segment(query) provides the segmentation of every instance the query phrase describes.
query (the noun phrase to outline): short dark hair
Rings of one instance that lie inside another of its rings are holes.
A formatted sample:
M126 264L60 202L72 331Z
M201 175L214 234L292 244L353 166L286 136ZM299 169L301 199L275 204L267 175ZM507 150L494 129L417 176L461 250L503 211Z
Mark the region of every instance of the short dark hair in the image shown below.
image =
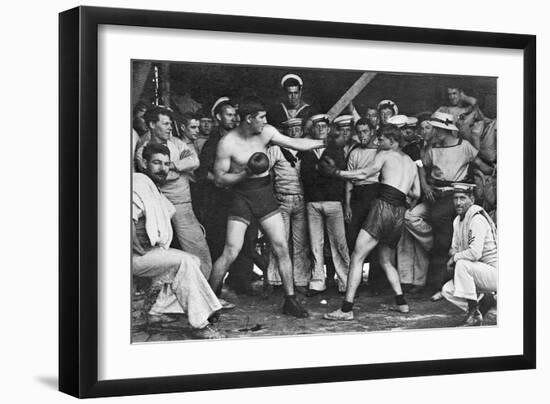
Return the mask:
M239 105L238 113L242 121L244 121L247 115L256 116L259 112L266 111L265 107L260 100L256 97L250 97L243 100Z
M198 114L190 112L185 112L187 113L182 114L180 120L179 118L179 123L185 125L185 126L189 125L189 124L191 120L195 120L200 121L200 117Z
M144 118L144 119L147 125L150 121L154 123L158 122L160 115L164 115L170 117L170 119L173 119L173 115L171 110L163 106L154 106L146 111Z
M369 123L367 119L365 118L361 118L356 122L354 127L356 128L361 125L365 126L365 125L369 126Z
M382 137L382 136L393 140L399 144L400 146L402 143L403 138L401 130L395 126L390 124L385 124L387 125L382 126L379 131L377 135L377 137Z
M154 154L162 154L167 155L170 159L170 152L167 146L161 143L149 142L144 148L142 152L142 156L144 160L149 161Z

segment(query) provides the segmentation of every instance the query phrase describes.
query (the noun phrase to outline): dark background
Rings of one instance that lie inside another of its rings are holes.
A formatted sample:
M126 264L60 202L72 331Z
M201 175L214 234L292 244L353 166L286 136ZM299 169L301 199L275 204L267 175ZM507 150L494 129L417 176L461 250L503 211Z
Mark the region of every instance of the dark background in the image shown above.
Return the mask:
M221 64L174 62L133 61L133 100L134 104L138 101L152 102L154 98L153 65L159 66L159 81L164 83L169 80L169 91L172 96L188 94L196 101L202 104L205 109L209 110L215 100L222 96L236 97L254 95L260 97L267 107L281 100L284 94L280 86L280 79L287 73L296 73L304 80L303 99L318 108L320 112L327 112L359 77L364 72L351 70L319 69ZM446 86L455 86L462 87L467 95L476 97L483 112L489 117L496 118L496 102L497 78L493 77L440 75L434 74L390 73L378 72L378 74L354 100L354 104L360 114L364 115L367 106L374 106L383 99L390 99L397 103L400 114L413 115L427 111L432 112L442 105L447 105ZM136 84L144 79L143 92L136 91Z

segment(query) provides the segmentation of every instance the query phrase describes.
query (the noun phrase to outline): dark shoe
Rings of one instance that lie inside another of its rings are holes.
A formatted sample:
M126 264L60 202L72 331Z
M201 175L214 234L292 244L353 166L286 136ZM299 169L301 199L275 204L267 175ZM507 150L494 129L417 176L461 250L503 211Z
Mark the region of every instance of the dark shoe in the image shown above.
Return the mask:
M290 315L299 318L305 318L309 317L309 313L299 304L295 297L290 297L292 298L285 297L283 308L283 314Z
M299 293L303 295L307 295L308 289L307 287L301 286L295 286L294 288L295 292Z
M312 297L320 294L324 292L325 291L321 291L310 289L309 288L306 292L306 297Z
M483 322L483 318L481 312L477 309L473 310L471 310L467 315L463 323L463 326L481 326Z
M481 300L479 302L479 310L483 317L484 316L492 309L495 308L497 303L495 298L493 294L485 294Z
M422 293L424 290L424 286L418 285L414 285L408 292L408 293L414 295Z
M219 310L215 312L208 318L208 322L212 323L212 324L216 323L220 321L220 311L222 310Z

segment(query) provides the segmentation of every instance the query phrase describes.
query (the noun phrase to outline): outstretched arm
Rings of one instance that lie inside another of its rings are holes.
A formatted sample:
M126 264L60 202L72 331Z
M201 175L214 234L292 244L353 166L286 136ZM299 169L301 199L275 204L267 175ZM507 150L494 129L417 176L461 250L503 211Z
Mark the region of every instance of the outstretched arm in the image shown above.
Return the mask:
M375 158L372 163L367 166L367 167L355 170L349 170L345 171L337 170L334 174L344 179L353 180L363 180L381 171L384 164L385 160L386 153L380 152L376 154Z
M233 185L249 177L250 173L246 168L242 171L237 173L230 173L231 163L231 158L230 149L223 138L218 145L215 163L214 164L214 180L216 185L220 187L224 187Z
M291 138L282 134L269 124L264 127L264 133L268 135L271 143L277 145L293 149L300 151L307 151L324 147L326 147L326 140L303 138Z

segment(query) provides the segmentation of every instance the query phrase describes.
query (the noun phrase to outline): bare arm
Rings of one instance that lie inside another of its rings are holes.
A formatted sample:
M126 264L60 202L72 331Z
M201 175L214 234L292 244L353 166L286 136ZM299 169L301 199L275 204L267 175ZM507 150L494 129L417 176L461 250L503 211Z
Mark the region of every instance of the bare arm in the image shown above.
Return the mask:
M250 176L249 172L245 168L243 171L236 173L230 173L229 171L231 167L231 153L230 149L224 140L226 140L226 137L219 142L217 150L216 159L214 165L214 180L216 185L220 187L232 186Z
M480 171L487 175L491 175L494 171L494 167L491 166L484 162L481 158L478 157L477 156L473 162L473 164L476 166L480 169Z
M327 145L325 140L305 138L292 138L283 135L270 125L266 125L264 129L264 133L268 135L271 143L277 145L289 148L300 151L307 151L324 147Z
M347 181L345 187L345 197L344 214L344 218L347 223L350 223L352 217L351 204L351 194L353 189L353 185L351 181Z
M474 107L477 105L477 100L475 97L466 95L462 90L460 93L460 101L463 103L471 106Z
M380 152L376 154L375 158L372 163L367 166L367 167L355 170L351 170L345 171L337 170L335 174L336 175L344 179L353 180L362 180L367 178L381 171L383 166L385 162L386 152Z

